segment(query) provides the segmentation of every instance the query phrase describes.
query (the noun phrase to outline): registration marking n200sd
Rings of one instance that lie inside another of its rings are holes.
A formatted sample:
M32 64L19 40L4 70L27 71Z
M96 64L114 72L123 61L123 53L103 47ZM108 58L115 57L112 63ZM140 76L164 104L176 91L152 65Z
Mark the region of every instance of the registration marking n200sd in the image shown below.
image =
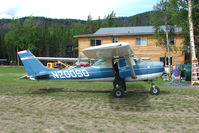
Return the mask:
M90 76L87 70L83 69L84 70L71 70L67 71L69 70L61 71L57 71L51 72L53 77L56 79L72 78L76 78L89 77Z

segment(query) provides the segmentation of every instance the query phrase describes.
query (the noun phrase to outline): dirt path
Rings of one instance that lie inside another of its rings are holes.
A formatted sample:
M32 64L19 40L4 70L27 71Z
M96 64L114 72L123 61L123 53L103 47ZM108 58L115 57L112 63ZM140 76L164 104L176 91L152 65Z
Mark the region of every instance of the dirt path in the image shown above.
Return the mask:
M155 102L161 102L161 100L155 100L141 101L135 106L129 106L129 104L124 103L122 99L116 99L110 102L105 101L101 99L87 98L67 99L54 99L53 97L43 96L42 97L36 96L16 96L0 95L0 133L42 133L40 132L49 133L79 132L92 132L90 133L99 132L119 133L124 132L124 133L128 132L130 133L137 132L162 132L160 133L169 132L195 132L199 131L199 113L197 108L193 107L185 109L184 111L173 108L163 108L165 109L157 108L153 109Z

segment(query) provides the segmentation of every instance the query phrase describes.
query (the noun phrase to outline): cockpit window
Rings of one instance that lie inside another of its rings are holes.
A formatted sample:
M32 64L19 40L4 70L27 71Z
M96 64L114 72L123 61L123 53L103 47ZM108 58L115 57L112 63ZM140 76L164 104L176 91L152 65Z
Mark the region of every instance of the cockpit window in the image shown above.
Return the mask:
M128 66L128 60L124 58L125 59L120 59L119 62L119 67L122 68L120 67L124 67Z
M142 59L140 58L134 58L134 60L136 64L140 64L142 61Z
M143 60L137 55L134 55L134 60L136 64L140 64Z

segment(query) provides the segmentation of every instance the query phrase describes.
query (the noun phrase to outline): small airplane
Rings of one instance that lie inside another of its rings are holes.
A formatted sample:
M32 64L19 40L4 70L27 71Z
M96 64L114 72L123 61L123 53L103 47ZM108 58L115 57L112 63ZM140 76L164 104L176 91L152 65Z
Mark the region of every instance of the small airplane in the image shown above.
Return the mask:
M70 68L65 70L61 70L52 68L45 67L29 50L25 50L18 52L18 54L24 66L27 73L32 80L56 80L79 81L100 81L113 82L113 90L112 92L114 97L118 98L122 97L126 92L126 82L145 80L151 80L159 77L164 73L163 63L156 61L144 61L140 58L136 56L128 43L117 42L119 43L114 43L97 46L84 49L83 52L88 58L98 59L96 63L89 67L74 68ZM157 95L160 93L160 89L152 83L152 87L150 89L150 93L153 95Z

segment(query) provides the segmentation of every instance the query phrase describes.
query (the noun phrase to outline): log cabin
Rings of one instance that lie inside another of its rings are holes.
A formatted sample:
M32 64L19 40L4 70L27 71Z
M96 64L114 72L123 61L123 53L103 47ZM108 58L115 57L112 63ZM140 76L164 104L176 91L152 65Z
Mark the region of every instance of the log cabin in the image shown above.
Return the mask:
M131 47L138 56L144 58L148 58L152 61L163 61L165 66L169 65L168 64L168 55L167 48L161 45L157 45L158 40L153 37L154 31L153 26L138 26L134 27L117 27L101 28L98 30L93 34L79 35L77 35L73 36L78 38L78 51L79 55L81 53L83 49L94 46L107 44L110 43L121 42L125 42L129 43ZM171 63L174 67L175 64L184 64L185 62L185 55L182 49L184 45L183 43L184 39L181 35L181 28L176 27L174 30L174 36L169 40L170 42L171 47L172 47L176 49L170 52L171 59ZM164 26L161 27L164 29ZM85 57L84 54L83 57Z

